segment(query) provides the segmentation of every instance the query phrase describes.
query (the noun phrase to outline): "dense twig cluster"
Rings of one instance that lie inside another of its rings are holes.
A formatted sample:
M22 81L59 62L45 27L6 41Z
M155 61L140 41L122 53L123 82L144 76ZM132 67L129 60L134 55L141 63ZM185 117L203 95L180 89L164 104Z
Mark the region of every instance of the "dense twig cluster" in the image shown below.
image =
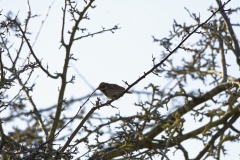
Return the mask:
M68 83L74 83L75 75L68 80L67 72L71 60L77 60L70 51L75 41L107 32L113 33L121 27L115 26L107 29L103 27L100 31L86 33L87 29L78 27L83 20L90 20L87 10L95 9L94 0L84 1L85 5L83 9L79 11L79 5L74 1L66 0L62 9L63 15L61 34L61 47L65 48L65 58L62 71L53 74L48 71L48 66L44 67L41 60L28 39L29 34L28 27L29 21L36 16L31 15L31 8L28 0L28 16L22 25L16 17L5 16L5 20L1 22L0 33L1 38L0 59L1 75L0 90L0 113L8 109L13 112L7 117L0 117L0 132L1 136L0 149L2 158L42 159L52 157L56 159L70 159L79 153L79 146L87 148L85 153L81 152L79 158L94 159L111 159L118 157L125 159L145 159L157 157L167 160L171 147L175 147L175 152L179 150L183 153L185 159L189 159L188 150L182 143L187 140L194 139L201 141L205 146L194 159L200 159L210 157L220 159L220 152L226 154L225 142L234 142L239 141L240 130L233 125L240 115L239 111L240 105L238 101L240 81L237 77L230 76L227 72L228 65L224 53L233 52L236 57L237 64L240 65L239 44L227 14L233 14L240 8L228 10L224 8L230 0L223 4L217 0L218 8L209 8L212 12L210 17L202 23L200 14L192 13L186 9L192 19L197 23L193 25L180 24L174 19L173 30L167 38L158 39L153 36L153 41L157 42L166 49L160 62L152 56L153 67L132 83L122 80L128 86L126 90L113 99L104 102L98 97L90 104L90 98L96 96L95 92L97 88L91 94L81 98L68 100L64 99L65 90ZM133 115L125 118L120 113L108 118L102 117L95 112L103 107L114 107L112 103L150 74L171 79L174 84L169 88L160 88L158 84L150 84L145 88L151 92L134 92L141 94L150 94L149 101L141 101L134 103L142 110ZM29 86L29 82L37 68L52 79L62 79L58 94L58 102L53 106L40 110L30 94L34 89L35 83ZM8 123L19 117L28 124L25 130L15 128L13 133L6 134L1 123ZM188 112L196 122L208 121L202 126L185 133L186 121L184 117ZM77 101L84 101L79 107L77 113L72 117L63 117L62 113L66 106L70 106ZM20 42L14 58L9 40L8 35L14 33ZM186 87L191 79L213 88L208 90L197 88L190 90ZM169 57L178 50L186 52L187 58L183 58L181 64L176 65L174 59ZM29 53L20 68L17 68L24 44L29 48ZM60 137L60 133L68 128L73 121L78 121L78 125L70 134ZM11 99L7 98L8 91L17 81L19 85L19 90ZM189 45L184 44L193 34L197 34L201 37L196 43ZM72 29L67 29L65 25L68 15L73 23ZM162 116L161 111L169 110L170 102L176 107L167 114ZM93 106L87 113L83 108L87 103ZM12 64L4 64L3 58L8 58ZM173 39L180 38L180 43L175 46ZM55 142L62 139L63 144L56 147ZM26 110L26 101L32 107L31 111ZM51 120L44 120L47 114L50 114ZM64 34L70 34L69 39L65 38ZM30 124L27 119L33 119ZM5 51L7 56L2 56ZM97 120L99 125L94 124ZM220 64L217 58L220 57Z

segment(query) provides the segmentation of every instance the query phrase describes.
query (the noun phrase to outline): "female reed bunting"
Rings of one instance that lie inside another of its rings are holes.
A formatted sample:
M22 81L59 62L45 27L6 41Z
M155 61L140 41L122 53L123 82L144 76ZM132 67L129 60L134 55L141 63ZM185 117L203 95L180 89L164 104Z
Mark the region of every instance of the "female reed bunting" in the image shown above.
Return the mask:
M98 87L99 90L107 97L111 99L113 99L120 94L126 89L122 87L115 84L111 84L103 82L101 82ZM130 94L132 93L130 92L125 92Z

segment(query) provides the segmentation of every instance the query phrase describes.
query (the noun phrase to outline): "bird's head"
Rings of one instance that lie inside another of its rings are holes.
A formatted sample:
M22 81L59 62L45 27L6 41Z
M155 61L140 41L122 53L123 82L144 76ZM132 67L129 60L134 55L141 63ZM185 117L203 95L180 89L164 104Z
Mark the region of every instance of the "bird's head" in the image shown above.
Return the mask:
M106 87L107 83L103 82L101 82L98 87L98 90L104 90Z

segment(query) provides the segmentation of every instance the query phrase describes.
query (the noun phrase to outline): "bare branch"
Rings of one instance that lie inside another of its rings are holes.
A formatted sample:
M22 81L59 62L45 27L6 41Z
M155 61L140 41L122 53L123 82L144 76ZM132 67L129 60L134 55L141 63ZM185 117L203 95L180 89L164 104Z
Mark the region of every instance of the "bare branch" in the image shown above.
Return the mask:
M202 158L209 148L213 146L216 139L223 133L237 120L240 115L240 112L236 113L235 113L231 119L219 130L218 131L214 136L212 136L211 140L207 143L202 151L200 151L200 152L194 160L200 160Z
M240 66L240 49L238 40L234 31L231 24L230 20L226 14L224 10L224 6L229 2L229 0L223 4L222 3L220 0L216 0L217 4L218 4L219 8L222 8L219 10L222 16L223 17L226 24L228 30L230 34L235 47L234 53L236 57L238 65Z

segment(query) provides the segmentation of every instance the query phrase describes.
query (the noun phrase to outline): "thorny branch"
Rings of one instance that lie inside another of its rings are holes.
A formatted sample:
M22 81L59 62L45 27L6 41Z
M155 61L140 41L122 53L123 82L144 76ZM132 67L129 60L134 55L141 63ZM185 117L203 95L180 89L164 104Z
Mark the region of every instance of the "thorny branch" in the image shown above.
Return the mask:
M201 27L205 24L207 24L207 22L229 2L229 1L225 3L224 4L224 5L220 7L219 8L219 9L214 12L213 13L206 21L200 24L190 33L184 38L183 39L174 50L170 51L169 49L169 54L164 58L159 63L152 67L149 71L144 73L144 75L139 78L134 82L130 85L129 85L127 89L116 97L116 99L120 98L121 96L127 92L131 88L144 78L151 73L157 68L161 65L163 64L163 62L167 60L181 45L193 34ZM67 141L64 146L61 150L61 152L65 151L65 150L72 140L73 138L83 125L85 122L91 115L96 109L99 109L104 106L111 105L112 102L116 100L115 99L111 99L105 103L98 105L92 108L86 115L69 139ZM147 137L151 138L149 136L149 135Z
M234 132L239 133L238 129L232 126L234 122L239 116L239 105L236 105L239 94L239 79L227 75L224 53L225 48L223 47L224 43L219 44L222 57L222 73L215 70L215 55L212 53L212 68L209 67L205 70L195 69L192 64L196 62L194 58L205 59L200 55L205 51L207 47L203 48L201 51L194 48L189 48L182 44L193 34L196 33L203 35L208 34L197 30L207 24L210 19L219 11L224 12L224 7L230 0L218 7L205 22L200 23L200 15L192 14L188 11L191 17L196 20L197 24L189 27L180 26L184 28L181 34L176 33L172 38L176 36L183 35L181 41L174 50L170 49L170 39L166 39L165 49L169 52L160 62L156 64L156 58L152 57L153 67L139 78L131 84L126 81L122 81L129 87L115 98L104 103L98 97L89 112L80 114L85 115L81 120L79 124L73 132L68 138L63 146L55 150L50 147L59 135L73 120L77 119L84 106L94 94L97 89L83 102L78 111L72 118L68 118L64 122L63 120L60 128L59 114L52 119L57 123L46 141L38 144L30 149L17 150L17 152L3 151L12 156L26 154L26 159L51 157L67 159L78 152L76 145L86 142L89 151L81 155L94 159L109 159L120 156L126 159L132 159L139 157L143 159L147 156L151 158L155 155L161 155L163 159L169 159L167 155L168 148L177 145L179 149L183 152L185 159L189 159L188 151L181 145L183 141L199 134L207 134L207 138L212 135L206 132L217 132L207 144L205 148L200 152L196 159L200 159L214 144L219 135L224 133L230 127ZM176 84L167 92L162 91L152 84L146 88L152 88L151 101L135 103L136 106L141 107L142 112L130 117L123 117L116 115L115 119L109 118L104 119L106 122L92 130L86 128L86 123L91 124L90 120L95 111L105 106L113 106L111 104L138 83L152 73L158 76L158 68L165 66L164 62L170 62L169 57L176 52L178 48L184 49L186 51L191 51L196 53L195 57L193 56L194 61L185 68L174 68L174 65L170 63L171 69L165 72L169 72L169 76L178 80ZM62 112L62 103L65 103L64 92L67 82L66 78L69 61L73 57L70 53L71 47L74 41L108 31L113 32L118 26L108 29L103 28L102 31L91 33L75 38L75 33L80 30L84 33L86 29L79 28L78 25L83 19L89 19L86 11L89 8L95 8L92 4L93 0L90 0L81 12L76 8L77 4L72 1L65 1L65 5L63 9L63 14L61 44L67 51L65 62L63 69L63 74L52 75L41 65L41 61L37 58L26 38L26 28L22 29L20 23L14 20L10 21L18 26L21 33L22 42L25 40L36 62L25 65L11 78L5 80L12 81L20 78L20 74L29 69L33 69L39 67L49 76L53 78L61 77L63 85L60 90L59 98L57 106L59 113ZM214 88L205 93L199 89L199 94L189 93L183 88L182 81L186 81L186 75L193 75L188 72L197 73L204 82L204 75L211 75L214 80L211 84L218 84ZM208 124L186 134L182 134L183 126L183 119L180 117L193 110L194 120L196 115L206 116L210 119ZM228 101L221 104L223 106L229 106L228 111L224 115L223 110L219 109L212 110L207 113L201 112L201 109L209 107L207 101L217 104L221 103L214 96L221 94L224 90L229 97ZM164 117L160 114L158 110L169 103L173 99L179 97L185 99L184 105L180 106L177 110ZM121 120L124 124L114 129L121 129L120 133L117 131L110 138L101 142L98 138L100 135L100 129ZM75 24L71 31L67 32L71 34L68 44L64 39L66 13L68 10ZM81 129L87 134L73 145L69 145ZM9 136L5 135L0 124L0 131L2 139L0 146L1 152L5 142L9 140ZM91 145L87 142L88 136L96 134L97 145ZM8 71L8 68L3 66L2 59L0 59L1 65L1 80L5 78L4 69ZM167 135L163 140L153 139L165 130ZM194 108L204 102L206 102L199 110ZM219 116L218 121L212 121L215 116ZM224 126L219 130L215 129L221 124ZM221 34L218 34L220 42L223 38ZM196 139L202 140L204 144L205 141L197 136ZM224 150L223 145L217 151ZM20 147L18 143L12 143L16 146ZM222 141L228 140L222 136ZM219 77L223 79L219 84ZM57 107L55 106L48 109L50 110ZM180 91L175 91L178 86ZM107 142L109 147L105 148ZM14 116L22 115L25 112ZM154 38L155 42L159 40ZM214 45L208 45L213 48ZM211 128L205 130L208 126ZM69 11L66 7L70 7ZM143 151L139 149L147 149ZM134 151L138 151L135 155ZM22 86L26 85L27 81ZM32 97L28 94L27 97ZM60 129L55 133L58 128Z

